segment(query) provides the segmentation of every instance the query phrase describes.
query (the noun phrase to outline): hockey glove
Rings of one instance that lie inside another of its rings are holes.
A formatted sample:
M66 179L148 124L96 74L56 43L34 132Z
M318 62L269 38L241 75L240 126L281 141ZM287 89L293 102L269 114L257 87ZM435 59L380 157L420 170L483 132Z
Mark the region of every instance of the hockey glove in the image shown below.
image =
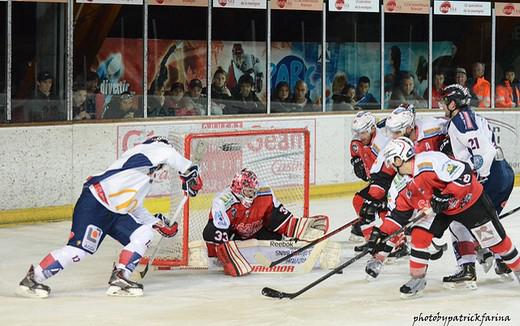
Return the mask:
M387 245L383 241L388 235L380 230L379 228L374 227L371 234L370 238L367 243L367 248L368 246L369 253L373 255L379 252L384 251L390 252L391 251L391 247Z
M177 222L174 222L170 227L170 222L167 218L167 217L160 213L158 213L154 215L159 221L154 224L153 227L156 231L162 235L163 237L170 238L176 235L178 231L178 226Z
M439 190L435 190L430 203L431 203L431 207L433 211L437 214L438 214L444 211L449 208L450 200L454 197L450 194L442 194Z
M364 221L369 223L375 220L376 214L386 209L386 203L385 201L377 200L369 196L365 196L368 198L362 198L364 199L363 204L360 210L359 214L360 216L363 220Z
M191 165L184 173L180 173L180 177L182 182L182 190L187 192L190 197L195 197L200 189L202 188L203 184L202 180L199 174L199 167L196 165Z
M355 175L359 178L365 181L368 181L368 177L365 169L364 164L361 158L357 156L351 158L351 163L353 167Z

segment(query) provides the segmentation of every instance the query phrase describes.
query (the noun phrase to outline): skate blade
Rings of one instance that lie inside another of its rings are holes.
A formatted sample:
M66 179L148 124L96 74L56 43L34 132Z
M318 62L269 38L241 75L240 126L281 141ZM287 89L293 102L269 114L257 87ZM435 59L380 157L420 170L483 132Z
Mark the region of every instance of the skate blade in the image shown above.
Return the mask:
M348 243L363 243L365 242L365 238L363 236L353 235L355 234L350 234L350 236L347 240Z
M484 273L488 273L491 269L493 267L494 261L493 257L491 257L491 259L486 260L482 262L479 262L484 272Z
M377 278L377 276L375 277L367 273L366 272L365 278L367 282L375 282Z
M497 274L499 277L501 281L506 282L510 282L514 281L513 273L511 272L512 273L507 273Z
M119 288L121 287L114 286L110 286L107 291L106 293L108 296L129 297L134 297L143 296L144 293L142 289L131 288L126 290Z
M475 290L478 288L476 281L466 281L462 282L443 282L443 287L450 290L460 289Z
M49 296L49 292L40 289L32 290L28 287L24 286L19 286L16 291L15 293L19 296L30 298L34 298L43 299L48 297Z
M406 300L418 298L423 296L423 290L420 290L420 291L413 293L400 293L400 298L404 300Z

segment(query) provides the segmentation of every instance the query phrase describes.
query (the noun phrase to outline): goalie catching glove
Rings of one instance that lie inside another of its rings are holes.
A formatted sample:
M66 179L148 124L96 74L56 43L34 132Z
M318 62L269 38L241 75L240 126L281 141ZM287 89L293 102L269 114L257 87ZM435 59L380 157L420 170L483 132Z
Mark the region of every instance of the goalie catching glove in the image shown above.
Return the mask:
M285 235L288 237L300 240L308 241L312 241L317 239L321 237L328 232L329 224L329 220L328 216L322 215L316 215L316 216L296 218L297 217L293 217L287 222L289 223L286 230Z
M195 197L200 189L202 188L203 184L202 180L199 174L199 169L198 165L192 165L183 173L179 172L182 183L182 187L183 191L187 192L190 197Z
M158 213L154 215L159 221L156 222L153 226L154 229L164 237L169 238L170 238L176 235L178 231L178 224L179 223L175 222L170 226L170 222L167 218L167 217L160 213Z

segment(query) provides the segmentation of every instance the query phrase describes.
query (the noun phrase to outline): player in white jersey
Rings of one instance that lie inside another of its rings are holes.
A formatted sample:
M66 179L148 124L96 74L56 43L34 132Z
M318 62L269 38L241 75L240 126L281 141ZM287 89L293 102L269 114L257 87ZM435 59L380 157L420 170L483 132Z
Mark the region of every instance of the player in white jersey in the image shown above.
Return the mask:
M454 84L444 88L442 94L443 98L439 103L447 118L451 120L448 129L449 138L452 154L456 159L470 163L476 172L485 192L490 198L499 216L512 191L514 183L514 172L505 159L501 149L496 144L494 135L486 119L474 112L469 105L471 97L468 90L460 85ZM476 241L467 228L457 222L450 224L455 253L459 267L459 272L443 278L445 286L452 287L462 283L472 289L476 288L475 260L477 256ZM491 268L493 261L490 251L480 251L481 261L486 272ZM512 273L498 256L495 271L500 275Z
M166 237L173 237L177 232L177 224L169 225L169 221L161 214L152 215L143 205L144 199L150 191L157 172L167 165L179 171L183 189L191 196L195 196L202 186L197 166L183 157L171 146L165 137L153 137L143 143L127 151L103 173L89 178L85 183L81 194L74 208L71 230L67 245L51 252L35 267L31 265L26 276L20 283L17 293L22 296L42 298L49 297L50 287L41 283L73 263L81 262L88 254L95 253L107 234L119 242L124 246L109 281L108 295L123 296L138 296L143 294L143 285L128 279L152 240L154 229Z

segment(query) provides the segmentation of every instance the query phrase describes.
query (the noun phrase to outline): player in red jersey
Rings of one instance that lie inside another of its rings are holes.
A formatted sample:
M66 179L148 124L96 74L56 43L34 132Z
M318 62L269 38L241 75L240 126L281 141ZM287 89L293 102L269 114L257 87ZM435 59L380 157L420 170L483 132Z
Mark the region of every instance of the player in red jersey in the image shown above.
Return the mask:
M255 173L248 169L244 169L235 175L230 186L225 189L213 200L211 211L209 215L209 220L203 232L203 237L207 245L209 257L217 257L222 264L226 274L233 276L242 276L250 273L252 268L249 263L240 252L235 242L248 239L271 240L282 240L284 237L303 240L312 240L321 236L328 231L328 217L324 216L297 218L278 201L270 187L261 185Z
M469 229L483 248L488 248L493 252L499 254L520 282L520 255L508 236L499 220L495 209L473 173L469 164L452 159L440 152L425 152L416 154L413 143L408 138L403 137L390 141L384 151L385 165L390 166L399 174L413 178L397 195L395 207L379 229L374 229L369 242L369 248L373 254L390 251L388 244L381 241L387 236L406 224L416 210L432 209L434 213L426 216L413 226L411 231L412 247L410 262L411 280L401 287L401 297L409 297L419 295L426 286L425 277L430 257L429 247L433 237L441 237L452 221L457 220Z

